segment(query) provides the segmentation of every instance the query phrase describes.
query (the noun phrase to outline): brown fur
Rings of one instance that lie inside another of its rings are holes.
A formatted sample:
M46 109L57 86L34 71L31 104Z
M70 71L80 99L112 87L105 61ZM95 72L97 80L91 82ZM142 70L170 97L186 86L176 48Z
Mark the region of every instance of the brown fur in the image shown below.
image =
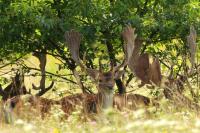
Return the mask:
M34 114L37 115L40 113L42 118L45 118L50 112L52 105L56 104L57 105L61 105L62 110L65 114L66 118L70 116L77 108L78 107L82 108L83 113L86 114L97 113L101 111L101 95L98 94L100 93L94 94L86 94L80 93L82 94L77 94L64 97L61 99L57 101L52 100L40 97L32 96L30 95L26 97L22 97L18 96L14 97L13 98L6 101L7 107L12 108L13 112L18 116L20 116L24 115L24 109L28 109L27 111L34 115ZM122 110L125 108L130 109L136 109L142 106L148 106L150 103L150 99L147 97L137 94L133 94L121 95L115 94L117 95L114 95L113 107L117 107L117 109ZM34 110L38 112L34 113ZM28 107L27 105L28 102Z
M67 96L61 99L60 102L63 111L65 112L67 117L74 111L76 110L76 106L81 106L83 109L84 113L88 114L89 113L98 113L99 111L99 107L98 109L99 104L98 95L96 94L74 94L76 95ZM150 99L147 97L143 96L139 94L127 94L123 95L115 94L114 96L113 107L115 107L120 110L122 110L126 108L132 110L137 109L140 107L148 106L150 103Z
M27 96L17 96L7 100L7 101L3 103L6 104L7 104L7 108L9 108L18 116L24 115L23 114L24 109L28 109L29 112L32 112L34 108L39 113L40 113L42 118L44 118L47 113L49 113L50 110L52 105L55 104L56 104L56 102L52 100L40 97L32 96L33 95L29 95ZM28 103L28 107L27 105Z
M80 93L82 94L77 94L64 97L60 100L58 101L61 105L62 109L65 113L66 117L68 117L72 112L76 110L77 107L79 107L83 109L84 110L82 110L84 114L93 113L98 113L101 109L101 98L99 94L100 93L94 94L86 94Z
M125 57L121 65L116 66L113 68L108 72L102 72L101 68L101 66L99 71L94 69L87 68L80 60L79 55L79 51L81 39L81 37L80 33L72 30L65 33L65 38L72 58L76 63L78 65L90 76L95 80L96 86L98 86L98 93L95 95L85 95L84 100L82 95L77 95L74 97L66 97L63 99L61 99L62 107L64 108L65 112L70 113L74 106L75 105L71 103L80 104L80 100L84 101L84 104L87 109L87 113L90 109L90 104L97 109L95 110L97 111L99 107L101 109L99 110L108 108L113 106L113 96L114 98L113 88L115 83L115 79L119 79L119 74L120 68L121 68L128 64L131 66L133 65L132 70L136 72L137 73L136 75L143 79L144 83L149 83L149 77L143 77L148 73L149 67L149 59L147 54L146 54L139 56L138 52L139 53L141 45L141 40L136 40L136 43L135 40L137 35L134 33L135 29L130 26L128 26L123 29L122 35L124 42L125 42L123 46L124 47ZM142 96L139 98L138 95L126 95L129 101L132 97L132 101L140 99ZM123 104L123 98L118 98L121 99ZM142 66L142 72L141 70L140 72L141 68ZM125 99L124 103L125 101L126 103L126 97ZM75 99L79 99L78 101ZM131 62L129 61L132 60Z
M125 43L124 42L123 48L124 46L124 51L125 57L123 61L120 65L112 67L110 71L106 72L103 72L100 64L100 69L98 70L89 68L84 64L81 61L79 55L79 51L81 39L81 35L80 33L73 30L65 32L65 37L67 44L67 48L68 46L71 56L71 57L76 63L78 65L93 79L95 80L96 85L98 88L98 92L93 101L97 101L95 105L96 107L97 108L104 109L112 107L113 99L113 93L114 89L113 88L115 83L115 79L118 79L119 77L119 72L122 67L126 66L129 61L134 49L135 39L137 35L135 33L135 29L128 25L129 26L126 26L122 32L122 36ZM87 98L85 98L86 102L85 102L87 105Z
M149 72L149 77L150 81L151 81L158 86L160 86L162 78L160 66L159 60L156 58L154 58L152 64L150 65Z
M127 109L134 110L132 109L137 109L142 106L145 107L143 106L148 106L150 103L150 99L147 97L143 96L139 94L129 94L119 95L120 94L114 96L114 107L117 107L117 109L122 110L125 108Z
M151 82L152 82L157 85L160 85L162 76L161 75L160 65L158 59L156 58L154 58L152 63L150 63L150 59L148 54L146 53L140 54L140 49L142 45L142 41L138 38L137 38L135 43L135 47L133 51L133 53L129 62L128 61L128 66L131 70L136 76L138 78L142 81L140 87L146 84L151 84Z
M15 77L12 78L12 82L4 89L3 90L0 85L0 93L1 91L0 95L1 95L3 100L5 101L10 98L21 95L29 93L26 88L24 84L24 75L20 73L16 73Z
M82 104L83 98L84 100L83 94L77 94L73 95L64 97L60 100L59 101L59 102L61 105L63 111L65 112L66 116L68 116L75 110L76 106L81 106Z

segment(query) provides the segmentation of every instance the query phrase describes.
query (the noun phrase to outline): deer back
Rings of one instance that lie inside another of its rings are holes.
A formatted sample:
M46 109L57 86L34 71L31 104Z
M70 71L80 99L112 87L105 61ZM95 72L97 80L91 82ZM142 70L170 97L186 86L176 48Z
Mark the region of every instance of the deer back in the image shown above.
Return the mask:
M34 112L38 117L38 113L43 118L50 112L52 104L53 105L57 103L53 100L44 98L31 95L25 95L23 96L17 96L7 100L4 104L6 104L6 108L10 108L15 115L20 116L21 116L27 113Z
M150 103L150 99L147 97L143 96L139 94L124 94L122 95L118 94L114 96L114 107L116 107L120 110L122 110L126 108L126 109L130 109L130 110L134 109L138 109L140 107L144 107L149 105Z
M90 113L95 113L99 112L99 107L100 107L98 98L97 94L87 94L79 93L81 94L76 94L64 97L58 101L61 105L62 109L65 113L66 117L68 117L72 112L82 108L83 113L87 114Z

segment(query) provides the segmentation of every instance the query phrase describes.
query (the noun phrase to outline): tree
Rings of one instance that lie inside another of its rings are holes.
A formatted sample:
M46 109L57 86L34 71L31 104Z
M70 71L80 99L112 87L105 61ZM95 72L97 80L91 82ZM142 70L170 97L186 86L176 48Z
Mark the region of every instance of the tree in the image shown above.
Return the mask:
M200 8L197 0L186 0L179 1L167 0L169 1L161 0L118 1L112 0L75 0L71 1L49 0L19 1L21 0L12 1L2 0L0 3L0 17L1 15L0 25L1 33L0 31L1 46L0 56L3 60L6 59L13 61L22 56L32 52L45 51L42 49L47 49L46 54L49 54L63 61L63 66L60 68L66 68L72 71L78 81L81 75L77 75L77 71L74 63L71 59L67 50L64 44L64 32L71 29L75 29L83 34L83 41L84 45L81 49L80 55L82 59L85 51L87 54L86 59L88 67L95 68L97 64L93 61L97 58L103 58L107 63L110 59L115 66L122 59L117 57L122 51L122 43L121 35L122 27L127 24L130 24L137 29L138 37L142 39L144 44L142 51L148 52L164 61L162 62L169 67L169 59L177 66L176 72L180 72L178 68L183 64L177 59L187 52L186 37L188 33L190 25L193 25L199 34L200 24L199 20L200 14ZM120 93L124 93L125 91L122 80L116 81ZM104 62L104 68L107 69L108 65ZM109 51L108 55L104 55L104 51ZM80 87L84 87L81 82Z

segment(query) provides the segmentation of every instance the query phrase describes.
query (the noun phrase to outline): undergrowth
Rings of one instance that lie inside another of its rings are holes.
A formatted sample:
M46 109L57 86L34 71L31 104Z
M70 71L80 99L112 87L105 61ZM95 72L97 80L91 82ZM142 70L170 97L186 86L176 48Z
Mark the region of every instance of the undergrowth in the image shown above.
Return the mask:
M187 133L192 133L190 132L199 133L200 131L200 119L198 113L186 108L179 108L177 107L169 101L164 99L158 108L154 107L149 107L145 109L139 109L134 111L130 110L118 111L114 109L106 110L99 114L93 114L83 115L80 108L76 111L72 113L68 119L64 119L64 114L59 106L54 106L51 111L49 116L43 119L41 119L39 114L35 114L35 112L32 116L30 112L23 112L30 115L23 115L23 118L16 117L13 124L6 124L1 120L0 127L0 132L3 133L81 133L91 133L95 132L102 133L124 133L122 132L130 133L134 132L135 133L180 133L178 132Z

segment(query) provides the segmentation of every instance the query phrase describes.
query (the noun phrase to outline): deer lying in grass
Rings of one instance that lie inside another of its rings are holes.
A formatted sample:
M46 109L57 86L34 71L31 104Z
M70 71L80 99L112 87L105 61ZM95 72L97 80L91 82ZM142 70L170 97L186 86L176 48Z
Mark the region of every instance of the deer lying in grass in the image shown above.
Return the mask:
M5 122L8 123L12 123L15 116L19 117L18 118L26 116L31 115L41 116L43 118L50 112L51 108L51 106L55 104L60 104L56 101L40 97L28 94L26 95L22 95L13 97L9 99L8 99L2 103L3 107L2 109L4 113Z
M15 76L16 77L12 77L12 81L8 86L3 89L1 85L0 86L0 96L2 96L2 100L5 101L8 99L13 97L15 96L27 94L31 93L29 92L28 92L24 84L24 77L23 73L21 73L17 72Z
M131 95L118 95L114 96L114 91L115 79L120 78L121 74L120 68L125 67L123 66L127 65L130 60L134 50L134 47L135 39L137 35L133 32L136 30L129 26L127 26L122 33L123 38L125 42L123 48L124 46L124 50L125 56L123 62L118 66L113 67L107 72L103 72L101 69L99 70L88 68L81 61L79 57L79 51L81 40L81 35L77 32L72 30L68 32L65 33L65 38L70 52L73 60L77 63L76 64L80 66L82 70L86 72L95 82L97 85L98 89L98 93L94 95L92 94L81 94L76 96L76 98L72 96L73 97L67 97L61 100L61 101L63 108L67 108L65 112L69 111L71 106L70 103L72 99L72 102L79 103L87 106L86 112L97 112L100 110L109 108L113 107L113 103L118 104L115 106L120 107L128 107L125 101L129 100L130 101L136 103L140 102L146 105L150 102L149 98L139 95L129 94ZM116 99L115 101L114 103L114 99ZM134 106L136 105L135 103Z
M122 95L118 94L114 96L114 104L113 102L114 107L115 107L120 110L127 109L134 110L139 108L140 107L145 107L149 105L150 105L151 101L148 97L143 96L139 94L126 94Z
M16 115L20 115L23 114L22 109L26 108L25 104L30 104L30 112L32 108L33 109L38 109L38 112L40 112L42 117L44 117L47 112L49 112L51 105L55 103L53 100L51 100L40 97L52 88L54 84L54 82L52 82L50 86L46 88L45 87L45 83L46 79L45 74L45 70L47 58L45 52L45 51L40 52L34 53L34 57L35 56L39 59L40 63L39 67L40 67L42 77L40 82L40 86L38 87L37 88L34 84L32 85L35 90L40 91L34 95L24 95L26 94L30 94L32 93L28 92L25 86L24 81L24 76L23 72L21 73L17 72L15 77L13 79L12 77L12 82L4 89L3 90L0 84L0 94L2 97L2 103L5 116L5 119L8 123L9 116L12 117L11 113L14 112L15 112Z
M83 108L83 113L87 114L90 113L96 113L100 110L96 110L98 109L96 105L96 104L98 101L97 96L94 94L86 94L80 93L78 94L72 95L64 97L60 100L59 99L60 106L61 104L62 109L64 112L66 117L68 117L71 113L77 109L77 107L82 108Z
M83 106L83 111L85 114L92 113L97 113L101 110L98 110L103 108L98 105L99 100L96 94L85 94L82 93L78 94L67 96L58 101L61 105L66 117L70 116L71 113L76 110L77 106L78 106L82 108ZM118 94L115 94L113 97L113 102L111 106L112 107L113 107L120 110L127 109L134 110L139 108L140 107L145 107L149 105L150 105L151 101L149 98L138 94L126 94L122 95Z

